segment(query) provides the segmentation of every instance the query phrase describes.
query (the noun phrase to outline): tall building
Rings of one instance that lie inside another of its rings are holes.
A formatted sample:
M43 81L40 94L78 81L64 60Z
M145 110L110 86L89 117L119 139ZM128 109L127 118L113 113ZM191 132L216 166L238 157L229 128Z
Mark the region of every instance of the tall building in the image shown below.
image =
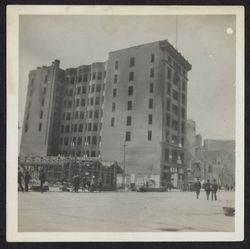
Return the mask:
M183 180L184 154L184 148L186 132L187 86L188 79L187 74L191 67L189 63L168 41L164 40L111 52L107 62L88 65L62 70L58 68L54 77L59 79L58 84L60 91L46 94L59 95L60 106L50 104L46 110L50 115L45 115L49 120L51 131L46 133L50 134L51 140L47 150L40 150L38 138L46 137L37 130L32 131L38 122L32 119L27 123L32 129L23 131L21 150L21 154L25 155L34 154L54 155L61 154L74 154L80 157L95 157L100 156L103 160L125 162L126 173L141 174L159 174L162 187L170 180L176 185ZM37 76L36 84L41 87L44 83L42 79ZM33 97L32 104L39 105L38 98ZM30 116L36 115L36 110L30 112ZM56 85L51 80L49 86ZM34 75L38 75L40 71L35 71ZM28 111L26 106L25 117ZM33 145L28 145L31 140ZM58 76L61 71L62 77Z

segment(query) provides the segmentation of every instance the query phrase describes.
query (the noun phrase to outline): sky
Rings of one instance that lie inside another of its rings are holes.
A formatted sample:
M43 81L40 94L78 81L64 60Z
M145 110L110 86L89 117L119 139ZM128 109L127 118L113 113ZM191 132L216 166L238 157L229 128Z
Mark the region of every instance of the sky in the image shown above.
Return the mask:
M50 65L55 59L59 59L61 69L108 60L108 52L150 42L166 39L177 48L180 53L191 63L192 69L188 75L187 118L196 121L196 133L207 139L235 139L235 56L236 52L235 21L235 16L231 15L179 15L177 23L177 43L176 39L176 16L164 15L158 16L154 15L122 16L115 15L97 16L90 15L74 16L22 15L19 20L19 119L19 123L22 127L29 71L43 65ZM19 141L21 132L19 129Z

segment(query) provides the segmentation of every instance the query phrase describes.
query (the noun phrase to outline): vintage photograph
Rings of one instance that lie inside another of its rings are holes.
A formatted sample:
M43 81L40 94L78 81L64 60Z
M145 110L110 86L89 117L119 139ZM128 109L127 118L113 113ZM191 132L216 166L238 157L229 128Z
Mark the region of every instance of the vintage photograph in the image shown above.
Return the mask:
M10 157L16 163L6 167L12 167L11 182L16 179L12 193L16 199L16 233L24 237L53 232L62 233L67 236L67 232L94 233L144 234L146 241L148 234L156 234L162 240L180 234L185 236L208 232L215 236L223 234L219 239L227 238L241 232L237 238L243 238L243 209L236 209L244 203L243 197L244 165L242 143L244 135L244 124L236 123L242 120L244 87L242 63L244 59L242 41L244 31L243 12L240 6L230 7L227 12L213 11L192 13L192 9L159 7L155 9L132 7L126 11L126 7L93 7L72 8L48 7L49 12L37 6L33 12L23 6L17 18L16 61L9 59L8 67L16 64L16 81L6 86L15 85L16 93L16 142L17 154Z

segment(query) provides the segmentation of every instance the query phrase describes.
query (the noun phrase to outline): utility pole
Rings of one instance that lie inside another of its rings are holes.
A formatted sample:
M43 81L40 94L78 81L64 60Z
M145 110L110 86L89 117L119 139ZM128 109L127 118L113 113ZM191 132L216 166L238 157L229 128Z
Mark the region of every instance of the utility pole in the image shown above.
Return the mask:
M126 177L125 171L126 163L125 165L126 153L126 139L124 142L124 151L123 166L123 187L125 191L125 175Z

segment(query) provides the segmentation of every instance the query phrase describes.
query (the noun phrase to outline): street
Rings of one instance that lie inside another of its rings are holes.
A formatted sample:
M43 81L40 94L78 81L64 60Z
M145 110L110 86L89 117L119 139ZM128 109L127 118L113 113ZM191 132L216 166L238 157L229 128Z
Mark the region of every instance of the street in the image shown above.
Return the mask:
M210 232L221 231L234 231L234 217L224 216L222 208L224 206L234 207L234 192L226 192L222 191L217 193L218 201L206 201L205 192L201 192L199 200L195 199L195 192L175 192L153 193L127 192L80 193L58 192L49 192L41 194L40 192L18 193L18 231L21 232L122 232L139 232L190 231L206 231Z

